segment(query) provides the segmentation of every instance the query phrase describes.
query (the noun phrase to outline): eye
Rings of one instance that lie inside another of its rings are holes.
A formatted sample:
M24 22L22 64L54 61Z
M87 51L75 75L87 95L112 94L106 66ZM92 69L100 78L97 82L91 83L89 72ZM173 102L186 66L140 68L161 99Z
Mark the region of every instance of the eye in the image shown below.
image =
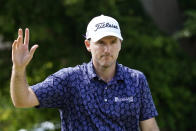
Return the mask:
M97 42L98 44L103 45L104 43L104 41L101 41L101 40Z
M112 40L111 43L114 44L116 43L116 39L114 40Z

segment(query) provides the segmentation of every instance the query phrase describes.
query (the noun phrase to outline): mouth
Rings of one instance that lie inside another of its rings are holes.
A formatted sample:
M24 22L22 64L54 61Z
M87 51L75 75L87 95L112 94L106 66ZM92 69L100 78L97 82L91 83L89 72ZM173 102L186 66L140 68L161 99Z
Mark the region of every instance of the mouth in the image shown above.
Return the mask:
M104 55L100 57L103 59L109 60L109 59L113 57L110 55Z
M104 56L100 56L103 57L112 57L109 55L102 55Z

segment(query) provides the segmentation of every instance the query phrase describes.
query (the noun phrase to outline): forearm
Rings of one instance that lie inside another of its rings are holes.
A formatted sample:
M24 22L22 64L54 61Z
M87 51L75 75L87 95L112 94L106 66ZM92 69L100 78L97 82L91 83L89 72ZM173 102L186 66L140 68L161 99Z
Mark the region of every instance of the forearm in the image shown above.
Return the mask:
M12 72L10 87L10 90L11 96L14 106L18 107L22 107L27 103L28 99L29 92L28 88L28 84L26 78L26 74L25 69L15 69L15 67L13 67Z
M152 118L147 120L141 121L140 122L140 127L141 131L159 131L159 128L156 122L155 118Z
M141 129L141 131L160 131L157 125L156 127L152 127L147 129Z

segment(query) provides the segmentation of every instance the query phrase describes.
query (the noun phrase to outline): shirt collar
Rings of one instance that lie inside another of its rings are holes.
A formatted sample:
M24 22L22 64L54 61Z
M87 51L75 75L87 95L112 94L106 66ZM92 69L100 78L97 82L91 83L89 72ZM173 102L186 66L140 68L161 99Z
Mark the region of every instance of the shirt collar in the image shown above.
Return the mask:
M98 77L94 69L93 63L92 60L87 64L87 70L89 78L92 79L96 77L98 78Z
M124 76L122 65L117 63L116 64L116 72L114 78L114 79L119 80L124 80L123 74Z
M94 68L92 60L87 64L87 69L88 75L90 79L97 78L99 78L96 73ZM114 77L113 80L124 80L123 74L124 76L122 65L117 63L116 64L116 72Z

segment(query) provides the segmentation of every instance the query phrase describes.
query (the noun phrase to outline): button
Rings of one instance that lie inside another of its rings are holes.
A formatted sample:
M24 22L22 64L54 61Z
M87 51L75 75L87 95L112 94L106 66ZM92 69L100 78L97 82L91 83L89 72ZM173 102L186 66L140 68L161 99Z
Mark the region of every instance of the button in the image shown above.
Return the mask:
M105 102L107 102L107 99L104 99Z
M105 90L107 90L108 89L106 85Z

